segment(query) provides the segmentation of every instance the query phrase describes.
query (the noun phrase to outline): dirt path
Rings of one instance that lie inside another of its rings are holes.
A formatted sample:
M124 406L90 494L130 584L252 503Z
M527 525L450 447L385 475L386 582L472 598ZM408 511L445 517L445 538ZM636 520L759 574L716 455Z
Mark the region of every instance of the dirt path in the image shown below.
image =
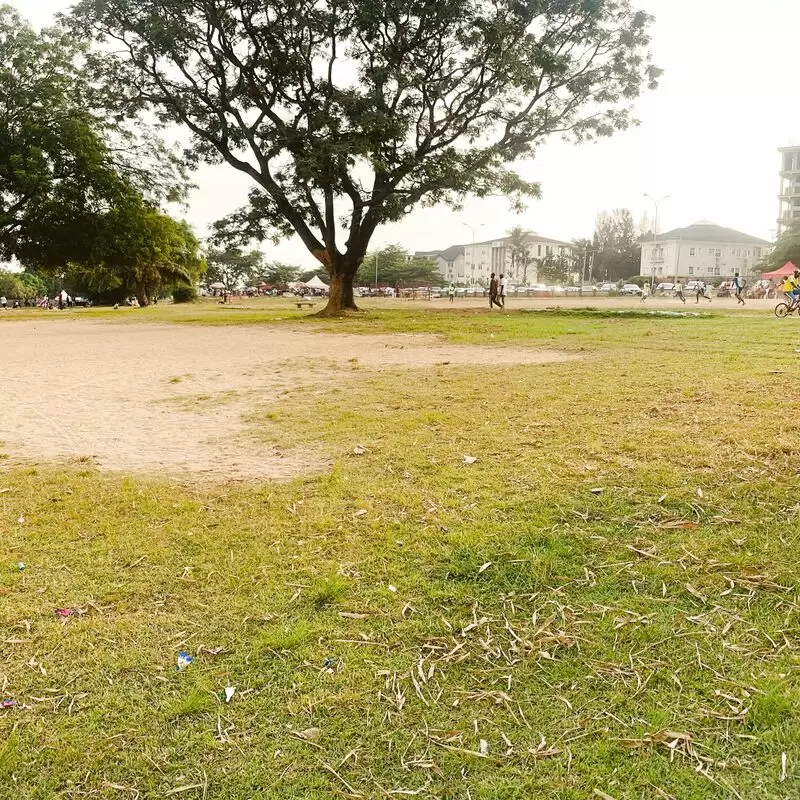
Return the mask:
M367 336L310 333L264 327L215 327L160 325L119 325L79 320L52 321L5 324L0 329L2 359L0 449L14 461L29 460L36 462L87 460L102 469L146 473L159 472L205 474L215 479L288 478L317 470L325 465L313 446L303 447L290 439L271 448L249 438L241 415L251 411L255 402L277 401L281 394L297 387L319 384L342 374L357 359L360 370L417 370L445 362L455 365L532 364L567 360L563 353L518 348L454 346L425 335Z

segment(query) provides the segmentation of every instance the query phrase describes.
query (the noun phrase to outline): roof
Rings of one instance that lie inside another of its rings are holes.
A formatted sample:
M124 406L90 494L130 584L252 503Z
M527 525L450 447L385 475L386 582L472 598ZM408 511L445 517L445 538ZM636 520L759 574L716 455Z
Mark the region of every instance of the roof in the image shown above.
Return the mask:
M534 233L527 233L525 239L526 242L549 244L567 247L574 247L573 243L557 240ZM475 245L488 246L496 242L510 243L514 237L508 236L504 236L481 242L475 242Z
M421 258L427 257L438 258L442 258L445 262L455 261L459 255L463 255L465 250L466 245L454 245L444 250L426 251L417 251L414 255Z
M663 240L679 240L735 244L747 244L767 246L772 246L773 243L733 229L723 227L707 222L700 222L684 228L677 228L667 232L659 234L658 239Z

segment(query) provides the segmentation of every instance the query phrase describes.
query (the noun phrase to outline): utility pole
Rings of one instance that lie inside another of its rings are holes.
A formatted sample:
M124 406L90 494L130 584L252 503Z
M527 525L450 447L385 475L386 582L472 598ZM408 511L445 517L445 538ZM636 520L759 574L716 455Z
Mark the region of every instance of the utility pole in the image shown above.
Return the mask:
M472 277L474 278L474 247L475 243L476 231L485 225L485 222L475 227L472 226L467 223L461 223L465 226L471 231L472 235L472 245L470 263Z
M656 269L655 262L658 257L658 239L659 217L659 212L660 204L665 200L671 198L670 194L657 200L648 193L644 193L644 196L648 198L653 202L655 209L655 213L653 237L654 254L652 261L652 272L651 293L655 295L655 285Z

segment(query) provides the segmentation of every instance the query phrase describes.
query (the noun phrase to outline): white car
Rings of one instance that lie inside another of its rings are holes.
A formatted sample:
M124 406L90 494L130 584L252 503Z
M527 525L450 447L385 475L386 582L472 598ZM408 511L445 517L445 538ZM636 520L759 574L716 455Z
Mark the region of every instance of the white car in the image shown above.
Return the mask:
M626 284L622 287L621 294L626 295L638 295L642 293L642 288L635 284Z

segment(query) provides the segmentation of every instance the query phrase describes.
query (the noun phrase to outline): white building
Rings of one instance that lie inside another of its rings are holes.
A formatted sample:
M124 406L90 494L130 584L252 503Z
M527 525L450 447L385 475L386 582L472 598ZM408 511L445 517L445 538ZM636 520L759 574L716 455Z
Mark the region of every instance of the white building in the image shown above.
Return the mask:
M793 224L800 224L800 147L786 147L779 149L781 159L778 225L778 237Z
M442 251L416 252L416 256L436 259L445 280L449 282L473 285L488 285L491 273L505 274L520 285L523 281L529 285L537 282L536 260L552 255L572 258L574 247L570 243L545 237L530 232L526 237L526 245L531 262L523 276L522 270L515 268L510 237L464 245L455 246Z
M706 221L702 221L688 227L676 229L658 235L656 240L642 242L640 275L649 277L656 282L676 277L696 278L731 277L737 272L745 276L754 273L755 268L772 249L772 243L732 229L721 227Z
M465 261L465 245L456 245L442 251L425 251L417 252L413 255L420 258L429 258L436 261L439 271L443 279L448 283L461 283L465 282L465 273L464 269Z

